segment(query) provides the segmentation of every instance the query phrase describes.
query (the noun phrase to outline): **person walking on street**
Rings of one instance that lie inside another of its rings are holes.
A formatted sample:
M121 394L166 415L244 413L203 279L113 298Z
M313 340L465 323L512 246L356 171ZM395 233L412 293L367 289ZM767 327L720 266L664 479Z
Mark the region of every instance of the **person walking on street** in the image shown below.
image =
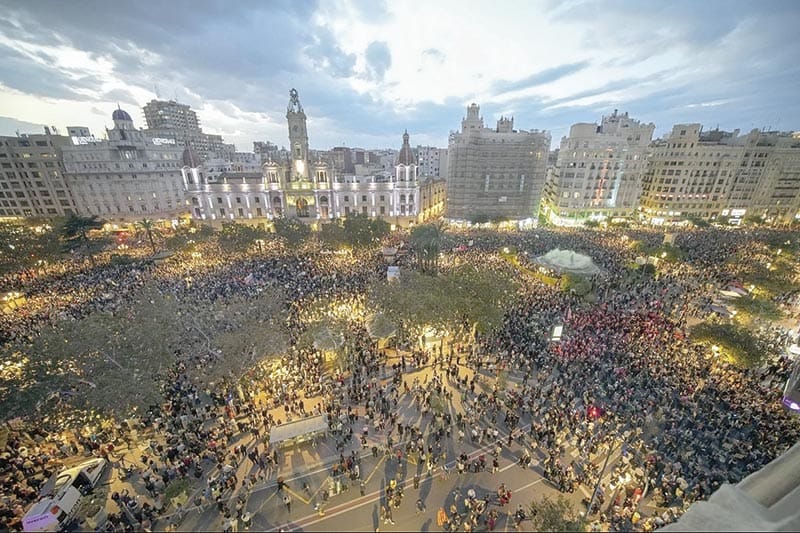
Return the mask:
M291 502L292 504L291 498L289 494L284 494L283 498L283 502L285 505L288 513L292 512L291 511Z

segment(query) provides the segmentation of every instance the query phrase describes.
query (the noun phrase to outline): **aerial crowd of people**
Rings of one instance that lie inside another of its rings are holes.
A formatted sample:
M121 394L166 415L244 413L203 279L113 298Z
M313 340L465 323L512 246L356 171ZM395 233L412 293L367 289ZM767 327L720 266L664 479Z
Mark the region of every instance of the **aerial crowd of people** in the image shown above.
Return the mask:
M333 453L331 483L316 496L315 509L347 485L362 483L361 452L396 457L398 476L387 481L381 504L383 523L393 523L392 509L402 504L404 480L412 478L406 458L413 456L424 474L443 476L498 471L498 458L512 453L522 468L537 470L556 490L572 495L581 486L591 495L582 501L591 527L620 531L650 531L678 518L695 501L708 498L722 483L736 483L784 452L800 438L800 422L780 406L780 391L791 369L783 349L795 339L798 331L766 323L756 333L769 356L759 368L740 369L689 337L688 324L708 318L717 291L740 278L730 259L736 253L741 264L766 260L764 240L773 230L687 230L676 234L674 246L685 253L681 261L660 261L656 275L643 275L630 268L637 254L630 241L659 246L664 233L644 228L620 231L538 230L519 232L452 230L443 236L443 270L453 261L515 271L524 280L500 327L483 335L441 339L438 344L423 345L400 331L390 350L369 335L367 289L386 275L386 263L379 247L336 254L317 244L293 248L276 241L256 252L181 254L157 264L93 265L71 261L7 275L0 281L5 290L24 290L28 302L14 313L0 315L0 342L31 342L43 326L96 312L123 313L129 298L148 283L177 298L198 314L209 312L214 301L255 298L267 287L278 287L284 296L290 344L278 360L253 366L243 376L210 383L197 380L196 366L213 365L213 359L165 353L168 370L160 378L164 402L103 430L52 432L33 417L10 424L0 464L0 517L4 529L19 529L22 517L46 479L77 455L101 456L113 461L134 492L116 490L112 496L120 510L108 520L108 529L150 528L167 513L166 487L184 478L200 487L178 513L170 509L168 527L174 527L184 508L217 509L222 529L234 530L253 521L246 504L255 487L274 482L279 493L284 485L280 450L269 442L270 431L286 422L326 414ZM495 529L513 495L504 486L478 495L472 487L430 507L445 530ZM536 273L558 276L537 264L536 258L557 247L589 255L602 271L591 277L595 298L593 302L540 280ZM339 360L332 364L323 349L303 336L309 324L340 323ZM797 290L774 297L788 317L798 318ZM510 246L519 252L517 265L500 259L499 251ZM518 528L531 516L521 502L512 516ZM407 243L407 235L397 231L387 238L387 244ZM564 325L561 342L551 341L553 325ZM413 251L399 259L402 268L413 268ZM600 473L605 457L619 455L608 471ZM131 455L135 441L150 442L143 452ZM429 512L423 499L415 498L418 512ZM286 510L291 513L291 497L283 494ZM596 483L601 474L611 474L608 482Z

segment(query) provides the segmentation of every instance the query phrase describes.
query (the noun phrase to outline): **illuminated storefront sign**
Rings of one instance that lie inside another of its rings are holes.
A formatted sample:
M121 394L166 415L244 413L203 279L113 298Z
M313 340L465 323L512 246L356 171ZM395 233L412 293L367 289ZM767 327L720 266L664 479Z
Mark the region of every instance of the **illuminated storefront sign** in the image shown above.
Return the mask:
M90 143L94 143L101 142L101 140L93 136L72 136L71 139L74 145L87 145Z

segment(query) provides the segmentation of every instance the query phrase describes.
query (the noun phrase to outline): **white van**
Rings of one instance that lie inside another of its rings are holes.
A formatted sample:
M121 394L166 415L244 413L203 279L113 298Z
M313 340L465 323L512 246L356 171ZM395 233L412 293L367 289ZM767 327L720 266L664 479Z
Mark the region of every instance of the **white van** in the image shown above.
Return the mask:
M43 487L41 493L42 497L26 514L23 520L23 530L27 532L52 531L57 531L65 527L74 516L82 497L97 485L108 464L107 459L97 458L82 463L59 473L49 480Z

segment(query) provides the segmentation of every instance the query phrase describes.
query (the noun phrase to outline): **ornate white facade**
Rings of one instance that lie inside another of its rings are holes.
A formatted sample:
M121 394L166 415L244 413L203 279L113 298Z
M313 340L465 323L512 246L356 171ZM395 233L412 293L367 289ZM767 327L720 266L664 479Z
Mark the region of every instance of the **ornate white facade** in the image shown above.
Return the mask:
M290 158L288 162L269 160L263 164L261 173L233 172L223 173L215 180L210 180L197 157L195 166L186 163L181 170L193 218L213 223L224 220L249 221L261 224L278 217L293 217L308 223L324 222L354 214L366 214L371 217L380 217L399 226L420 222L426 215L434 213L435 209L421 210L421 186L417 173L418 167L410 147L408 133L404 134L402 147L397 159L393 173L382 172L368 176L336 175L326 161L311 161L305 115L297 91L292 89L286 115L289 134ZM435 197L433 188L430 197Z

